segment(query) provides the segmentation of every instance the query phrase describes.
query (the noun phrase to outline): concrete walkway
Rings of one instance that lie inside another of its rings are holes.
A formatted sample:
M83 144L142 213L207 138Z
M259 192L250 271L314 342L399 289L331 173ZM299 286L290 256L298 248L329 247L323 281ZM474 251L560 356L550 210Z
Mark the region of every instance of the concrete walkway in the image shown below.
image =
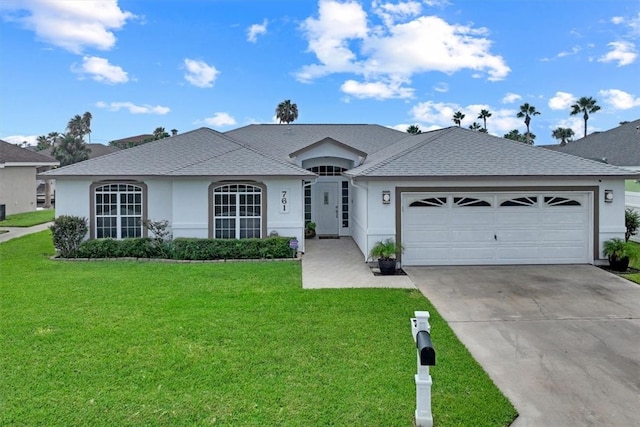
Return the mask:
M365 261L362 253L353 240L347 236L339 239L310 239L305 242L306 251L302 258L302 276L303 288L409 288L416 288L409 276L375 276L369 266Z
M46 230L54 223L49 221L48 223L40 224L35 226L29 227L0 227L0 230L6 230L9 232L4 232L0 234L0 243L19 237L30 234Z

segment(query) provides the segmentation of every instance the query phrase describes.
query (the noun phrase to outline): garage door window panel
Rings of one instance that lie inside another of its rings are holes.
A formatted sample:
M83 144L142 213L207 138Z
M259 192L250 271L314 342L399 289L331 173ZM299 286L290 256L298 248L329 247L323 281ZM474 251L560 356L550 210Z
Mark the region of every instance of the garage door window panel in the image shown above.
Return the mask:
M432 198L428 198L420 200L416 200L409 205L411 207L443 207L447 205L447 197L434 197Z
M473 198L471 197L454 197L453 202L455 207L491 207L492 205L490 201L491 200Z
M570 199L562 197L546 196L544 199L546 206L581 206L580 202L574 199Z
M521 197L511 198L500 203L500 207L536 207L538 203L538 197L532 197L526 196L528 197Z

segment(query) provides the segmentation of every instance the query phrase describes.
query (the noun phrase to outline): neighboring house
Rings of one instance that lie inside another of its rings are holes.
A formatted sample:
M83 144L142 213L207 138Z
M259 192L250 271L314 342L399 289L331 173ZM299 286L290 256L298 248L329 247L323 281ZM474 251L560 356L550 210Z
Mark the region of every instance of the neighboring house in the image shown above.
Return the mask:
M37 183L36 176L38 170L58 166L59 162L51 157L25 149L13 144L0 140L0 204L5 206L5 213L8 215L37 210L36 194Z
M107 146L103 144L95 143L87 143L86 145L89 150L89 159L98 157L120 151L120 149L116 147ZM44 203L46 186L44 180L39 180L37 188L37 197L38 203ZM52 157L54 157L53 153L54 147L49 147L49 148L36 152ZM55 181L50 179L50 185L49 190L51 193L52 202L55 194ZM28 147L32 150L35 150L35 147ZM43 172L43 170L39 170L39 172Z
M265 237L274 232L300 240L300 249L304 251L304 222L315 221L319 237L351 236L365 258L376 241L393 237L405 247L402 265L445 265L594 263L602 258L601 245L606 239L624 236L624 179L638 177L628 170L457 127L452 127L414 135L375 125L287 125L250 125L222 134L206 127L51 171L45 175L58 180L56 215L77 215L90 219L90 238L109 237L119 238L145 235L141 220L169 220L174 237L227 238Z
M568 143L564 145L543 146L544 148L589 159L598 160L613 165L624 167L633 170L640 170L640 119L626 123L607 131L599 132L595 132L585 137Z

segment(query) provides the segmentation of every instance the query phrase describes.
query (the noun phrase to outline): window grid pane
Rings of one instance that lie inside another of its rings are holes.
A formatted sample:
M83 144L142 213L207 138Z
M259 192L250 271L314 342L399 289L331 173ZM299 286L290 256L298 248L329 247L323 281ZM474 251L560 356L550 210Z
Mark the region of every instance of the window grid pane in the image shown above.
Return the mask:
M223 239L244 238L260 238L262 232L261 205L262 201L261 188L246 184L231 184L217 187L213 190L214 208L214 237Z
M138 186L130 184L106 184L95 189L95 221L96 227L95 234L97 238L103 238L108 237L115 238L142 237L142 221L143 217L142 204L142 188Z

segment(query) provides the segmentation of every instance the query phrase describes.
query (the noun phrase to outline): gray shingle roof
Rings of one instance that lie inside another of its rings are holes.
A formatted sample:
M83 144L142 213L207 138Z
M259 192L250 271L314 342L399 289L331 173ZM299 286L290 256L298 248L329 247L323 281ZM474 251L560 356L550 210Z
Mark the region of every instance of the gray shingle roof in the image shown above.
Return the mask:
M329 138L360 151L371 154L405 137L407 133L379 125L364 124L255 124L226 132L225 134L242 141L280 158L287 158L290 153L296 152L324 139Z
M54 166L59 164L58 160L40 153L29 150L7 142L0 139L0 164L14 163L27 164L25 163L33 164L33 166Z
M346 172L346 176L361 177L502 177L538 177L542 176L563 177L592 176L626 176L633 175L627 170L597 162L568 155L529 145L458 127L450 127L413 136L408 136L392 146L378 152L366 159L362 165Z
M302 169L291 163L273 157L213 130L205 128L201 128L183 134L149 143L47 172L46 175L54 177L67 176L105 176L129 177L154 176L315 176L310 172Z
M568 143L564 146L557 145L545 147L551 150L574 155L585 158L602 160L606 158L606 162L613 165L631 167L640 167L640 119L627 123L610 130L591 134L586 137Z

